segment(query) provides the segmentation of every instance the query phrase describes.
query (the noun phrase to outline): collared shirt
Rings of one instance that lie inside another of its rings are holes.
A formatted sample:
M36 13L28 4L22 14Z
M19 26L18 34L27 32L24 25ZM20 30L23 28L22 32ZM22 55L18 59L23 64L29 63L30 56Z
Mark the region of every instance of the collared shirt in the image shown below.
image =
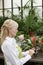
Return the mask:
M31 57L28 53L28 51L24 52L21 53L24 55L22 58L18 59L20 58L18 58L19 52L17 48L17 44L15 38L7 37L6 38L2 44L1 47L2 51L4 55L5 59L7 65L22 65L26 63L27 61L31 59Z

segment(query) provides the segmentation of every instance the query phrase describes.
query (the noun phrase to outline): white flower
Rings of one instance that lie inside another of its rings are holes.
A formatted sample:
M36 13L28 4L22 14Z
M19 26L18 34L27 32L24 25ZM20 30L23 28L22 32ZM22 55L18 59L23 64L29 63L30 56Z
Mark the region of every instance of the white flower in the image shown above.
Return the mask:
M23 41L24 39L24 35L23 34L17 37L20 39L18 40Z

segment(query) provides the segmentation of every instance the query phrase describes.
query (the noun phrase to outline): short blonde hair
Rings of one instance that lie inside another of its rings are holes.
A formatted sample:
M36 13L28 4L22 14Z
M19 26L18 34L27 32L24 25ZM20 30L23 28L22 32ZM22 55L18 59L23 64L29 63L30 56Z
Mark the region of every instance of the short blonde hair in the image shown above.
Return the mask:
M1 26L4 27L4 26L8 28L12 28L13 26L18 28L18 23L17 22L10 19L6 19L8 20L5 20L4 24Z
M9 29L14 28L12 27L17 28L18 28L18 23L17 22L10 19L9 19L5 20L5 21L2 26L1 29L1 42L3 42L6 36L7 37L9 34Z

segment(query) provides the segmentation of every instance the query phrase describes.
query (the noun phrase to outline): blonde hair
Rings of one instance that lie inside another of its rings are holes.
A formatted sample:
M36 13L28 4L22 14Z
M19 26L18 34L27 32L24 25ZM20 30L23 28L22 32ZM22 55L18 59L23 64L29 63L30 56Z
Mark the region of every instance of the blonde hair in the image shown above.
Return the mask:
M8 35L9 37L9 29L13 28L11 27L18 28L18 23L10 19L9 19L5 20L5 21L2 26L1 29L1 44Z

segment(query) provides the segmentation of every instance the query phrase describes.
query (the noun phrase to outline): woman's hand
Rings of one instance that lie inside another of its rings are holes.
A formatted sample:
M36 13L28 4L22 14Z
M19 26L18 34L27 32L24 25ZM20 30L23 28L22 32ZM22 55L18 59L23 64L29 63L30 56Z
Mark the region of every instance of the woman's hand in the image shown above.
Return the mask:
M35 49L30 49L29 52L30 57L31 56L35 53Z

